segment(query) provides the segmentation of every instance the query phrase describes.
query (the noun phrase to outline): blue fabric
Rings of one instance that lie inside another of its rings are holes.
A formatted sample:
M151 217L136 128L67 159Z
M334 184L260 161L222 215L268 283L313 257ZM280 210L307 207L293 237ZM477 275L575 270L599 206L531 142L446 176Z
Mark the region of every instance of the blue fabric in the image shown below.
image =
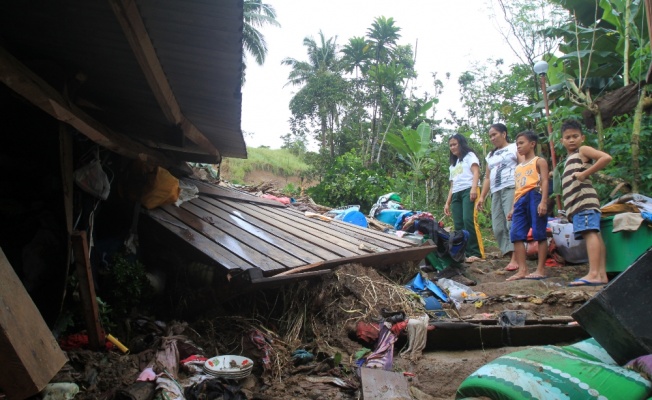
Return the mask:
M419 272L411 281L406 284L406 288L418 293L419 292L427 289L431 291L435 295L445 302L449 301L448 297L445 292L434 283L429 280L423 278Z
M546 240L547 215L539 216L537 210L538 206L541 202L542 197L540 193L535 190L530 190L515 203L512 218L512 227L510 233L510 239L512 243L521 241L525 242L530 228L532 228L532 236L535 241L539 241Z
M573 231L575 240L579 240L583 239L582 232L593 231L600 232L601 212L597 210L585 210L577 213L572 217L573 227Z
M652 222L652 213L644 211L640 213L644 219L649 222Z
M405 221L405 219L412 215L416 215L414 211L405 211L398 215L398 216L394 225L394 229L399 230L401 230Z

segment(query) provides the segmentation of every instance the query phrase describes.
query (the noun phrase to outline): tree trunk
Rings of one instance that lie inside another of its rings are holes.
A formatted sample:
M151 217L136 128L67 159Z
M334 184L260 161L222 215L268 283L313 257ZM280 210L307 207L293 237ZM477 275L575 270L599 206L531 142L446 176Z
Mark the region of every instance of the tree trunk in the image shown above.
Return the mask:
M327 124L327 118L325 114L326 113L322 113L321 118L321 148L324 152L327 148L327 129L328 131Z
M625 5L625 20L624 43L624 48L623 55L624 59L623 74L624 86L627 86L629 83L629 59L630 37L630 26L629 22L631 17L631 0L626 0Z
M633 123L631 140L632 172L632 190L634 193L638 193L641 176L639 158L639 149L641 125L644 105L646 101L646 91L643 86L638 103L635 110Z
M596 109L594 112L595 117L596 121L596 128L598 139L598 146L600 151L604 151L604 126L602 118L602 114L598 105L596 103Z

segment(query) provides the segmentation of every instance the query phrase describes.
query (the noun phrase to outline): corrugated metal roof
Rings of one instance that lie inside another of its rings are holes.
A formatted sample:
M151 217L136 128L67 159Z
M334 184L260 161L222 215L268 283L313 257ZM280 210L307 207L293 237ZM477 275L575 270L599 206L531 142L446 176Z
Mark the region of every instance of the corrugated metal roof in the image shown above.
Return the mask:
M180 129L169 122L155 96L112 6L113 3L134 4L129 0L94 1L78 0L37 0L4 2L0 14L0 43L21 62L37 73L58 91L68 90L73 101L92 117L114 131L138 140L149 140L183 148L188 145L182 137ZM240 126L241 120L242 33L243 19L242 0L203 1L199 0L135 0L137 7L156 54L182 113L218 150L224 157L246 157L246 149ZM82 81L76 80L75 76L83 76Z
M199 184L200 196L178 207L171 205L144 212L155 222L195 248L199 252L213 260L227 272L234 273L241 271L254 270L253 276L260 275L268 277L294 269L309 266L326 268L352 262L380 265L423 259L425 255L434 250L434 246L417 246L413 241L402 239L390 234L335 220L329 222L307 217L302 211L245 193L213 185Z

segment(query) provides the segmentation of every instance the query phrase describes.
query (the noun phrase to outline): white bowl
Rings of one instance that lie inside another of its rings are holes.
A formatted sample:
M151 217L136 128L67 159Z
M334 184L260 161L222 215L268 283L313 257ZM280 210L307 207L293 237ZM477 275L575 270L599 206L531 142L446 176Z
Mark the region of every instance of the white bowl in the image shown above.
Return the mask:
M234 373L237 374L244 371L250 371L253 367L254 361L246 357L234 355L223 355L211 358L205 361L204 368L207 372L225 374L229 375Z

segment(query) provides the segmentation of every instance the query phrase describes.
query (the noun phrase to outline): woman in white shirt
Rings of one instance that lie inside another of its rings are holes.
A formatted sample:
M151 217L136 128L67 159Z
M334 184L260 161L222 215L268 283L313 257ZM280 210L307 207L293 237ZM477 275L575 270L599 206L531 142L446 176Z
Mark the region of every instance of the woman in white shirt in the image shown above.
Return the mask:
M504 124L497 123L490 126L489 132L489 138L494 148L486 157L487 166L481 194L476 206L477 210L482 210L487 196L491 190L491 206L492 226L495 238L503 256L511 255L511 259L504 270L511 271L519 269L515 258L513 245L510 240L510 223L506 218L513 204L514 196L514 174L515 168L518 164L518 153L515 143L509 143L507 128Z
M477 156L469 146L465 137L460 134L455 134L449 139L450 161L449 171L451 184L444 210L445 215L453 217L455 231L468 230L469 238L466 249L466 262L478 261L484 258L484 250L482 238L477 220L477 212L475 203L479 195L479 190L478 186L480 174L479 160Z

